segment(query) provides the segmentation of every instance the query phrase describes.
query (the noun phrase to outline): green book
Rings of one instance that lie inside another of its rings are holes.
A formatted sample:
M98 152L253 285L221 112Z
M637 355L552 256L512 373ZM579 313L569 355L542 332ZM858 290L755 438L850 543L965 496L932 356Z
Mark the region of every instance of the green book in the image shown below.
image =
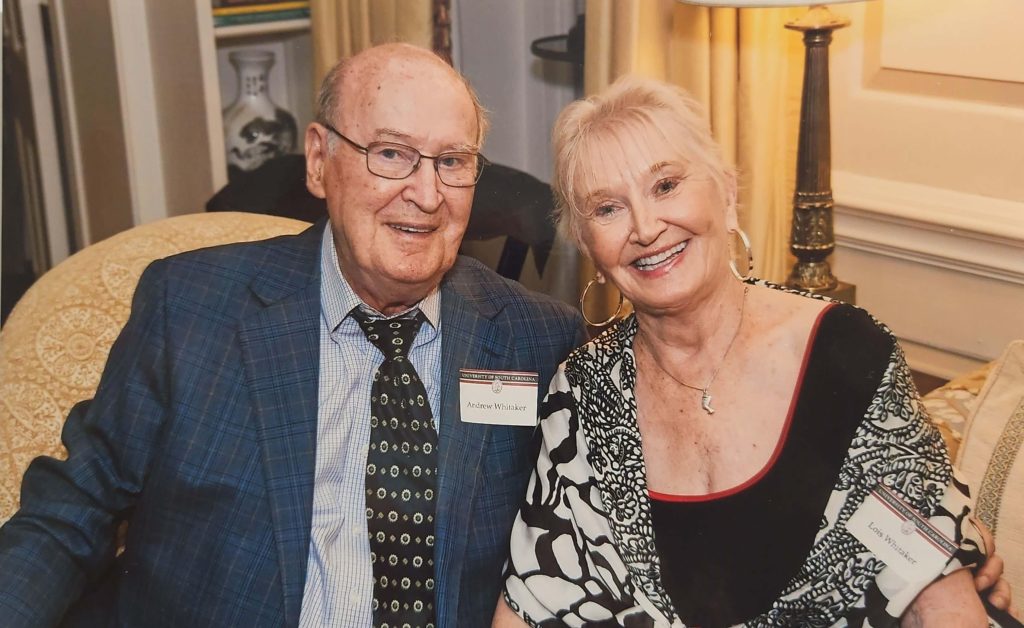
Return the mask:
M214 16L214 27L239 25L299 19L304 19L310 17L310 12L308 8L277 11L246 13L227 15Z

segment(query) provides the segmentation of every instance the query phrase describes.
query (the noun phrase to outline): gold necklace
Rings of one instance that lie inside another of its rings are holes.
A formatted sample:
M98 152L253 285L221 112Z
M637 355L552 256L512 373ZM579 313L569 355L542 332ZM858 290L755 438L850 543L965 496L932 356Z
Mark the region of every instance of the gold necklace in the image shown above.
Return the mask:
M701 408L709 415L713 414L715 410L711 405L712 397L709 391L710 387L715 380L727 357L737 337L742 326L747 294L749 290L749 285L745 285L741 302L740 314L736 329L719 363L704 386L701 387L689 384L677 378L673 375L663 366L655 362L658 366L660 370L670 377L675 382L687 388L693 389L701 392ZM648 350L648 354L653 357Z

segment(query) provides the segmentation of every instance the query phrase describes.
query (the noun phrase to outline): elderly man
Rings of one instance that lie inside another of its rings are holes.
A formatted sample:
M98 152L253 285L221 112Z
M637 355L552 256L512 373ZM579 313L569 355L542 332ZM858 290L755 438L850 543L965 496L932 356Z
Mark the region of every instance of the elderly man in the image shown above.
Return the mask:
M94 400L75 407L64 429L68 460L37 459L25 475L21 510L0 532L0 609L3 625L258 626L487 626L494 609L511 526L530 468L531 414L555 366L585 337L580 318L570 308L536 295L457 255L483 159L478 153L485 131L484 115L471 89L451 68L427 51L395 44L371 49L339 64L323 82L318 119L306 131L307 186L327 203L330 220L293 237L208 249L155 262L140 279L129 322L116 342ZM128 521L122 552L117 553L119 524Z

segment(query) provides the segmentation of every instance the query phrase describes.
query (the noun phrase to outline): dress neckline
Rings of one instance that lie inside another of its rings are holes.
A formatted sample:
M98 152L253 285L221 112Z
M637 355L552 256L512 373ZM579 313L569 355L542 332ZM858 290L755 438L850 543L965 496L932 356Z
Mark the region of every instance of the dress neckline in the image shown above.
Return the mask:
M652 500L667 502L707 502L731 497L757 484L775 465L787 442L794 415L801 393L808 363L817 339L818 331L826 313L833 309L836 303L828 303L817 315L806 340L802 361L791 398L785 422L777 440L772 454L763 467L749 478L738 484L715 492L703 494L688 494L682 495L658 492L648 489L648 495Z

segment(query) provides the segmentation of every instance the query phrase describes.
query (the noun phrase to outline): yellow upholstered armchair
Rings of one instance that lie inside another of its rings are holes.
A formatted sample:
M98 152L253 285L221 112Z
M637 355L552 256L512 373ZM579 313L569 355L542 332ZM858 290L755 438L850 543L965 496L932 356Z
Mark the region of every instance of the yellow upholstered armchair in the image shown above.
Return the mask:
M59 437L67 413L76 402L93 396L112 344L128 317L131 300L139 276L150 261L189 250L231 242L249 241L298 232L310 225L300 221L267 215L227 212L184 215L133 228L83 249L42 276L19 301L0 332L0 523L8 520L18 507L21 478L31 460L39 455L65 456Z

